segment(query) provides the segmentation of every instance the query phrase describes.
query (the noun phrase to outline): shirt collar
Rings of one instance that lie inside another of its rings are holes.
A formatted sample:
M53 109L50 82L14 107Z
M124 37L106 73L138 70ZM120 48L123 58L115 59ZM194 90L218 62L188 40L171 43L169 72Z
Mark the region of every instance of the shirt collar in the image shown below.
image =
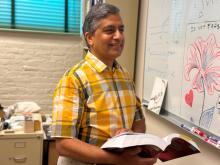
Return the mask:
M88 51L85 57L85 60L95 69L99 72L101 72L108 68L109 67L105 64L94 55L89 51ZM113 67L113 71L115 69L118 69L120 66L117 61L114 61Z

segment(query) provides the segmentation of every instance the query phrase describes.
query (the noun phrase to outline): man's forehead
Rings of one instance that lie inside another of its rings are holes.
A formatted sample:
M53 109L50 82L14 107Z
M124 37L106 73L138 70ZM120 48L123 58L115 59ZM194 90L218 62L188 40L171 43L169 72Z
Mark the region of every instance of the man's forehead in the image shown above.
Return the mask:
M123 28L125 26L122 24L107 24L99 27L102 28L109 28L107 27L114 28Z
M99 21L99 23L98 27L114 26L118 26L116 27L120 26L124 26L124 25L120 16L118 15L111 15L109 16L104 18Z

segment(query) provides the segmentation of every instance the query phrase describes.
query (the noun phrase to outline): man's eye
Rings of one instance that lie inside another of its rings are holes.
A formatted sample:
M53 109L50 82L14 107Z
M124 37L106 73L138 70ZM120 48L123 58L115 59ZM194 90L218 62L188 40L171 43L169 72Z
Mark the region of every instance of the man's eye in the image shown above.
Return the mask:
M106 29L105 32L109 34L113 33L114 31L114 29Z
M124 32L124 28L120 28L119 30L120 32Z

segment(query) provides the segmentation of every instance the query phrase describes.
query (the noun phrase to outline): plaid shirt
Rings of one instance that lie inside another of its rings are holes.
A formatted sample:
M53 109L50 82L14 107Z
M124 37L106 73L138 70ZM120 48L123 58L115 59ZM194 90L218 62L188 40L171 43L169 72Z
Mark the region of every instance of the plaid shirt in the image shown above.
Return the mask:
M89 52L83 60L69 71L66 72L58 84L55 91L53 101L52 124L52 137L70 138L75 137L85 142L99 146L103 144L108 138L113 136L118 129L125 128L131 129L134 121L143 119L143 116L140 102L138 98L135 96L134 85L127 72L115 61L113 69L111 69Z

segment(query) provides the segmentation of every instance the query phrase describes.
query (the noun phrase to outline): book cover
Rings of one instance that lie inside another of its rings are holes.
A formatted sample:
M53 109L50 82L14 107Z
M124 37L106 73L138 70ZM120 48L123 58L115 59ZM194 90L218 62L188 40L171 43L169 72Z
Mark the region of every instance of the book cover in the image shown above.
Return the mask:
M125 149L129 147L140 146L142 150L138 155L142 157L154 157L155 155L159 155L159 159L164 162L170 160L190 155L198 153L200 153L199 146L198 148L197 144L188 137L184 135L174 133L162 138L159 137L151 134L139 133L126 132L115 136L107 140L101 147L103 149L114 152L121 152Z
M156 77L154 83L153 89L151 95L148 106L148 109L152 111L157 114L159 114L161 109L165 93L167 85L167 80L159 78L160 77Z

